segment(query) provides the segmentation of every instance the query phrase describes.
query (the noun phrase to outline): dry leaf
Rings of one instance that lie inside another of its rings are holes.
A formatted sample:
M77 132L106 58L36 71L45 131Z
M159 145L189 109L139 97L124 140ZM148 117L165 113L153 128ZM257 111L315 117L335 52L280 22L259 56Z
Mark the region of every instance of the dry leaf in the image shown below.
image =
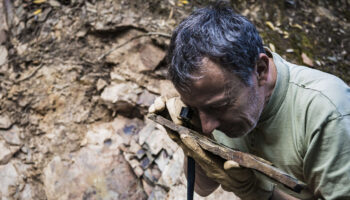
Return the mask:
M38 9L32 13L35 15L36 15L40 14L42 11L42 9Z
M269 48L270 48L272 52L276 52L276 50L274 44L270 43L269 44Z
M275 28L273 24L271 23L273 22L267 21L265 23L271 30L275 30Z
M313 65L313 60L310 58L304 53L302 53L301 56L303 63L307 65L312 67L314 64Z
M38 4L45 3L47 1L45 0L34 0L33 3Z

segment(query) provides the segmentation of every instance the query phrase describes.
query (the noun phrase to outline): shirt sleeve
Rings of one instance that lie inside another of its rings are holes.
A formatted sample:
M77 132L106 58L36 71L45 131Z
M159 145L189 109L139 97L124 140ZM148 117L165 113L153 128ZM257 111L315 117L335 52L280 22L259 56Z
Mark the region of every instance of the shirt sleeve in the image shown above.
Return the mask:
M310 190L314 192L315 197L318 199L325 199L329 200L338 199L350 199L350 114L340 116L334 119L329 120L313 133L308 142L307 149L304 159L304 176Z

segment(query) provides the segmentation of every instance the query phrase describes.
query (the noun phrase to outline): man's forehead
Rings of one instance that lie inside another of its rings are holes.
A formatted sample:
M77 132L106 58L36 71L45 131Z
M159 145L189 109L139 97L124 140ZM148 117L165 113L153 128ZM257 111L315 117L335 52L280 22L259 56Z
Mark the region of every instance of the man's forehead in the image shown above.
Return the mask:
M192 81L192 82L191 86L195 88L200 88L205 87L209 85L209 87L211 83L221 84L225 84L229 79L230 74L219 65L211 60L211 59L205 57L202 61L202 65L198 71L193 73L194 77L195 77Z
M179 91L184 102L191 106L191 104L202 104L200 105L215 103L216 101L220 101L227 97L226 96L227 89L233 91L241 87L240 84L242 84L240 80L236 76L224 69L214 62L209 59L203 59L203 65L197 73L193 74L195 78L191 82L188 88L188 91Z

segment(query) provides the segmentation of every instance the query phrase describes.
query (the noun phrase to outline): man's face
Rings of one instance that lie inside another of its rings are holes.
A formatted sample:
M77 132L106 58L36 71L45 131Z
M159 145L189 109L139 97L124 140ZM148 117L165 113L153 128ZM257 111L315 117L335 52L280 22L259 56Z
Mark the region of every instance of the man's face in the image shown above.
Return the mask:
M190 86L190 92L178 90L184 103L197 111L200 119L203 133L209 136L213 130L217 129L223 132L230 137L239 137L248 133L256 126L264 105L264 95L257 83L257 79L255 73L252 73L251 77L252 81L252 86L247 86L235 75L226 71L206 57L203 62L202 70L194 75L199 76L200 78L193 80Z

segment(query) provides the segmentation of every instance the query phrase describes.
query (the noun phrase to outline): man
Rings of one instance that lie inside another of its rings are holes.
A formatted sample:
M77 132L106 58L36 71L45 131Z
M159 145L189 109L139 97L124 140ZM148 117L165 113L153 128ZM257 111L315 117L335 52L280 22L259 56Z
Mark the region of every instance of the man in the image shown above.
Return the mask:
M156 112L165 108L165 102L172 119L177 123L181 123L177 117L181 106L185 104L195 110L199 117L202 131L206 135L229 147L254 154L271 162L276 166L306 184L307 188L299 194L295 193L252 170L240 167L230 161L224 162L203 151L196 142L169 132L170 137L180 145L186 154L194 158L196 162L196 174L195 191L202 196L210 195L220 184L226 191L231 191L243 199L294 199L294 197L304 199L350 199L350 89L343 81L332 75L305 67L295 65L286 61L277 54L263 48L261 39L255 27L245 18L222 6L198 9L180 24L174 32L171 41L169 51L169 76L181 97L168 100L163 97L156 100L149 112Z

